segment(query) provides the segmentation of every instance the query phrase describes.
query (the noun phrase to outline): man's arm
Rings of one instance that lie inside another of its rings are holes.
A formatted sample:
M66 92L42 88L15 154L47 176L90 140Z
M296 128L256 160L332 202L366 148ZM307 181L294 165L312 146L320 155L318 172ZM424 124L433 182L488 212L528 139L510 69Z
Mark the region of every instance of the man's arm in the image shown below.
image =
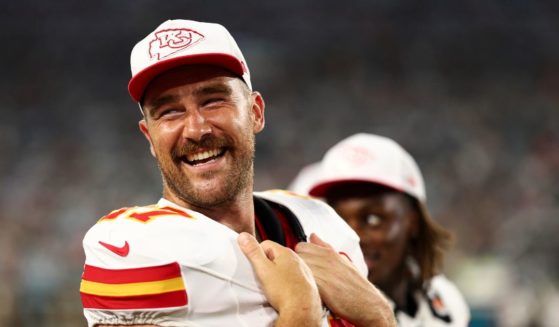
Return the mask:
M379 290L363 276L345 256L338 254L332 246L320 239L314 232L310 237L310 243L302 242L297 245L295 250L311 269L318 286L322 300L327 307L338 316L359 327L371 326L388 327L396 327L396 321L391 306Z
M265 241L259 244L256 239L247 233L241 233L238 239L239 245L251 264L264 290L267 300L279 314L274 327L305 326L320 326L322 317L321 302L317 286L311 271L299 256L290 249L271 241Z

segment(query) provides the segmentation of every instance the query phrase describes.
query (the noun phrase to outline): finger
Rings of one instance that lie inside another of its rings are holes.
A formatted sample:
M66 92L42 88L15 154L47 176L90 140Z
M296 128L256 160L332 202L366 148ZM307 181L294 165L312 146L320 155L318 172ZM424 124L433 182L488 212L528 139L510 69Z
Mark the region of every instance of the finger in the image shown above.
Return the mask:
M295 250L299 254L307 252L312 253L319 254L325 254L330 251L323 251L326 250L335 251L335 249L328 243L319 238L315 233L311 233L309 238L309 242L300 242L296 245Z
M334 249L331 245L320 238L314 233L313 232L310 236L310 242L313 244L330 249L335 252L336 252L346 261L350 263L352 263L352 261L348 254L344 252L339 252Z
M276 253L274 243L275 242L269 241L268 240L261 243L260 244L260 245L264 252L266 256L270 261L274 261L274 260L276 257Z
M269 260L263 249L254 237L246 232L242 232L237 239L239 245L242 251L253 266L255 270L259 270L264 269L269 262Z
M324 247L334 250L334 248L328 243L324 241L314 233L311 233L309 240L312 244L315 244Z

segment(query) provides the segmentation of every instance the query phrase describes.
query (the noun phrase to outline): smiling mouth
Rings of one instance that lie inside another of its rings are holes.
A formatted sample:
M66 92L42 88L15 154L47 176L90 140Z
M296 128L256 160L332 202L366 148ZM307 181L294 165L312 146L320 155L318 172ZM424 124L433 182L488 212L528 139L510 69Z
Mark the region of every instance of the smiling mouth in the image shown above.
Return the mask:
M183 161L192 166L200 165L217 159L221 157L225 154L226 150L225 148L218 148L216 149L212 149L198 152L189 154L183 157Z

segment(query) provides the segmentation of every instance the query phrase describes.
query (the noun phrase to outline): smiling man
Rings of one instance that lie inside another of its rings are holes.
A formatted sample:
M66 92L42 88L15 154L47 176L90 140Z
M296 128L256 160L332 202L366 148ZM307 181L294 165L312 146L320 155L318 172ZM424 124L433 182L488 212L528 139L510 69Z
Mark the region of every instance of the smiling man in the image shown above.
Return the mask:
M253 167L255 135L265 127L264 101L260 93L252 90L249 71L241 51L227 30L222 25L183 20L170 20L162 24L134 47L131 57L132 78L129 84L130 95L140 106L144 116L138 124L159 166L162 177L163 196L156 205L121 208L103 217L89 230L84 239L86 261L80 290L85 313L89 326L335 326L351 323L357 326L393 326L394 320L389 305L375 287L366 280L366 267L355 232L329 207L319 201L279 191L253 193ZM327 274L313 270L294 252L295 248L305 259L329 263ZM335 283L323 283L312 276L340 276ZM329 309L321 310L321 300ZM353 263L341 256L342 251Z

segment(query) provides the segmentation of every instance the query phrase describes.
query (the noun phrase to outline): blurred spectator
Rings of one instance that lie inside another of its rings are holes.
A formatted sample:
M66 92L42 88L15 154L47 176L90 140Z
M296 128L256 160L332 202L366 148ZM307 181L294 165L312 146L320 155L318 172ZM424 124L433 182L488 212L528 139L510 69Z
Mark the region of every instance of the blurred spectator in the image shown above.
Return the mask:
M391 139L373 134L359 133L343 139L328 150L320 163L304 170L298 177L303 183L295 181L294 185L306 184L309 195L323 198L357 232L369 271L368 279L386 294L393 304L396 317L400 326L444 326L467 327L470 320L469 308L455 285L441 274L444 255L451 242L451 234L432 219L427 206L423 177L413 157L398 144Z

